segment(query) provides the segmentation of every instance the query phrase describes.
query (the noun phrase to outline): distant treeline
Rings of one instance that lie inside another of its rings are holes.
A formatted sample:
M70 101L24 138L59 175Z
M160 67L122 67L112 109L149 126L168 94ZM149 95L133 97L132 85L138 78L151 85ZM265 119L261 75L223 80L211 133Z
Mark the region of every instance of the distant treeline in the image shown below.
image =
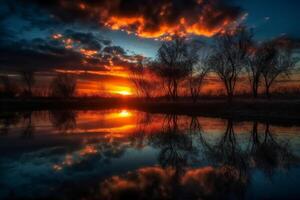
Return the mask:
M58 74L53 78L48 87L45 87L37 91L35 87L39 84L36 79L36 72L31 70L26 70L28 71L23 71L19 72L21 79L21 84L17 84L8 76L3 75L0 77L1 85L0 97L7 98L13 98L18 96L27 98L35 96L45 97L52 97L69 98L74 96L76 91L77 83L76 77L74 75L61 73Z

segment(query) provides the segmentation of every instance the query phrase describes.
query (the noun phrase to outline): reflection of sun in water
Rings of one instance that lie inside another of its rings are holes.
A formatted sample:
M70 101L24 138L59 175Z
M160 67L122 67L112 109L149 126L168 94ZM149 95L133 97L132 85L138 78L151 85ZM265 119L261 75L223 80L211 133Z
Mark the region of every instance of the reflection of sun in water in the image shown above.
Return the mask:
M120 111L118 115L120 116L118 117L125 117L123 118L127 117L130 117L132 115L129 111L125 110L121 110L123 111Z

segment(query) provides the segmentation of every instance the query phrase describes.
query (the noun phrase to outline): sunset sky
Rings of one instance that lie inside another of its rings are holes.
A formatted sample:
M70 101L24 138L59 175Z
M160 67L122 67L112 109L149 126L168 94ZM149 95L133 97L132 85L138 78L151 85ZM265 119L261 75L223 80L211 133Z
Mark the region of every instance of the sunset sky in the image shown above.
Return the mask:
M128 95L134 93L133 89L127 77L127 70L130 66L134 66L141 59L146 58L155 59L157 50L163 41L168 39L175 34L192 38L199 38L208 41L228 27L242 22L253 28L256 40L261 41L284 35L294 38L300 38L299 13L300 1L296 0L198 0L86 0L2 0L0 6L0 74L8 74L17 79L17 72L27 69L34 69L37 73L40 88L46 86L56 72L78 74L79 94L91 94L104 93L120 95ZM296 75L293 81L298 81Z

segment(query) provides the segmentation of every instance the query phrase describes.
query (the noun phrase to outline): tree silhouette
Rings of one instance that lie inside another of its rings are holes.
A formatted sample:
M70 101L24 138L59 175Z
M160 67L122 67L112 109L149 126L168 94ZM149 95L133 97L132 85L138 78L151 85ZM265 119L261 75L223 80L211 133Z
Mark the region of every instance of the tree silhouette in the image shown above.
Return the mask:
M210 60L210 64L213 70L217 75L222 82L226 90L227 95L229 100L231 101L235 91L237 81L246 61L246 57L249 50L251 46L252 40L252 33L243 26L239 26L236 30L229 30L223 34L221 34L216 38L215 54L211 56Z
M270 88L279 77L284 75L288 77L290 72L294 68L296 63L297 63L298 59L294 58L293 55L293 45L289 44L278 44L278 40L272 40L274 41L267 42L265 45L265 50L269 56L270 57L269 61L265 64L263 70L262 68L262 73L264 81L265 87L265 93L268 98L270 98Z
M33 93L32 88L36 81L35 78L35 72L32 70L25 70L20 72L21 78L25 86L25 88L23 92L24 97L25 96L29 96L29 97L33 95Z
M66 74L59 74L52 80L51 87L52 95L58 97L70 98L70 97L74 96L76 90L77 82L74 76Z
M211 49L207 48L206 49L203 43L200 47L200 45L195 46L194 49L197 49L197 59L196 63L192 66L192 71L191 69L190 73L187 78L188 80L188 84L190 92L191 97L194 103L195 102L197 101L200 95L200 92L204 82L204 80L206 76L210 69L209 62L209 57L211 53Z
M248 53L247 60L246 69L250 83L252 92L254 98L257 98L258 94L258 90L261 82L262 73L264 68L273 58L273 56L272 51L269 51L264 45L260 45L254 46L254 44L252 48Z
M149 70L147 66L147 61L140 60L136 66L132 67L130 67L129 72L129 78L134 85L136 89L136 92L138 96L146 97L148 99L152 96L156 88L156 85L154 81L153 83L153 79L151 80L149 80L150 76Z
M173 99L171 100L176 100L178 96L178 91L179 83L191 73L193 64L197 61L197 55L194 50L190 48L185 39L181 38L177 38L170 42L166 42L162 44L158 51L157 60L156 62L153 62L151 67L158 76L162 78L167 87L168 95Z

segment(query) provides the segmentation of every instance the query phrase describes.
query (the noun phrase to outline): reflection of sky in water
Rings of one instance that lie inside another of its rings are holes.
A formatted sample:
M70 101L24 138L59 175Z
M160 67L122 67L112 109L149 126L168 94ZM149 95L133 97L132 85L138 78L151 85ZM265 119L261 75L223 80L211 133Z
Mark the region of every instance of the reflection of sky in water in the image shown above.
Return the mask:
M0 120L1 129L5 128L5 132L1 132L0 149L3 154L0 158L0 198L10 194L19 197L27 196L37 198L61 191L58 197L69 196L67 190L78 187L83 191L98 187L98 192L105 189L103 198L129 190L133 190L139 193L149 189L151 181L161 181L162 188L174 181L174 176L179 176L176 180L183 191L196 187L196 191L203 191L209 197L215 198L219 194L215 191L217 182L228 181L224 179L224 173L231 184L241 184L240 181L246 185L246 198L253 198L286 197L287 194L298 195L297 187L300 183L300 171L298 167L300 152L300 138L299 134L300 127L286 127L270 125L268 130L270 134L266 134L266 125L259 123L257 127L258 142L254 143L253 131L255 124L251 122L231 123L225 120L201 117L192 119L186 116L167 116L156 114L149 114L124 109L105 111L76 111L37 112L26 114L18 113ZM162 176L167 179L152 180L156 175ZM223 191L227 194L237 192L231 188L229 192ZM262 149L270 154L261 155ZM188 192L198 198L200 194ZM174 189L168 187L166 194ZM199 178L195 179L190 178L191 174ZM276 158L266 162L269 157ZM228 176L227 169L233 176ZM236 179L238 173L242 178ZM177 195L187 195L183 192ZM239 167L244 169L236 171ZM119 187L113 187L115 183Z

